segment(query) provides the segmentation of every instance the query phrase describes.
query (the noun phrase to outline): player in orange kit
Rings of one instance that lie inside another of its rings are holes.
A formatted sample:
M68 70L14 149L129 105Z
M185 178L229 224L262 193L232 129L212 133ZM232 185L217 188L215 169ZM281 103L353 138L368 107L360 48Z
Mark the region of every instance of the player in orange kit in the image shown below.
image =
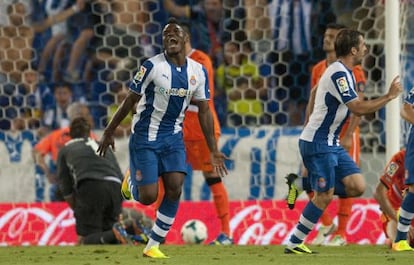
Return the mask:
M381 219L383 226L383 230L389 242L388 243L394 242L396 235L398 219L397 214L398 210L400 207L405 193L408 187L405 183L405 169L404 165L405 155L405 149L403 149L393 155L386 167L375 190L374 197L379 204L382 212ZM408 236L408 241L413 248L414 244L414 221L413 221L409 230Z
M228 194L221 177L217 175L214 171L211 163L210 152L202 131L198 117L198 111L197 106L190 103L183 124L183 132L187 155L187 161L191 166L193 170L202 170L206 182L212 193L216 210L221 223L221 232L215 240L210 244L225 245L233 244L230 233L230 224L229 205ZM187 56L203 65L206 69L209 82L210 94L210 99L209 103L214 122L214 128L217 141L220 135L220 126L214 106L214 72L211 60L207 54L197 49L193 49L189 40L185 47ZM190 38L191 38L189 25L182 23L181 25Z
M352 208L352 198L344 198L339 198L338 217L338 227L336 228L332 218L328 212L324 212L320 219L322 224L315 239L313 240L312 244L320 245L324 243L328 235L333 234L332 239L326 244L332 246L346 245L346 226L348 222ZM326 53L326 59L319 62L313 67L311 77L311 83L312 93L316 93L317 85L321 76L329 65L337 60L334 45L336 36L341 29L346 27L342 25L332 23L327 25L323 40L323 48ZM360 117L351 114L350 118L347 119L340 133L340 143L349 153L358 166L360 163L360 136L359 127ZM366 81L365 75L361 65L357 65L352 69L356 83L356 89L360 98L363 99L363 92L365 87ZM293 183L298 176L294 174L289 174L286 178L289 186L288 203L291 209L299 193L296 189L299 188ZM314 103L311 98L308 104L306 116L308 118L312 112ZM303 177L303 188L311 185L307 182L308 178ZM313 192L308 190L309 197L313 198ZM303 176L306 176L306 169L304 169Z

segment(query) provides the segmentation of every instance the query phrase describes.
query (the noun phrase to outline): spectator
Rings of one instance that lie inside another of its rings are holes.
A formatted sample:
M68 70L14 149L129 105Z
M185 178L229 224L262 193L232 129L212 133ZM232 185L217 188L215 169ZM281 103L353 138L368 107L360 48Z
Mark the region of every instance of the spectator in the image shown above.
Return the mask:
M56 181L56 166L57 158L59 150L63 147L66 142L70 140L69 131L69 127L63 127L54 130L41 139L34 147L33 152L36 165L40 167L41 171L45 174L50 184L49 193L50 201L56 201L63 200L57 188ZM79 116L83 117L89 120L92 128L93 126L93 122L88 107L85 105L77 102L70 105L67 110L68 117L70 121ZM50 157L48 166L46 159L48 155ZM93 138L97 138L92 135L91 136Z
M32 157L28 154L37 140L34 132L26 129L25 123L22 118L17 117L9 120L11 124L7 131L0 129L0 139L1 157L0 162L1 176L5 185L12 187L19 187L19 192L12 188L4 189L0 196L0 201L5 202L22 202L28 199L27 196L32 194L33 178L27 177L27 175L32 173L33 161ZM26 176L25 178L20 178L17 176Z
M223 26L224 20L224 12L222 0L205 0L203 5L205 14L207 27L207 31L209 36L210 43L208 53L212 61L214 69L216 68L222 63L223 59L223 54L222 47L224 35L224 30Z
M146 34L145 26L149 19L150 14L146 3L133 0L115 0L110 3L110 11L113 22L105 24L105 31L101 34L97 34L93 43L97 50L93 56L93 60L89 61L94 65L88 65L89 68L93 68L97 65L102 64L107 68L116 68L110 71L109 76L99 76L99 80L115 80L128 81L131 75L132 69L136 69L142 60L154 55L154 49L149 38ZM88 69L86 71L88 74L92 71Z
M64 80L69 83L76 83L80 82L82 77L81 74L83 68L83 64L86 60L87 50L94 35L94 26L101 22L101 16L104 5L98 0L92 0L86 2L84 9L72 16L68 20L68 33L65 40L59 44L55 53L53 64L55 75L52 79L56 82L60 82ZM70 51L67 58L67 50Z
M128 93L128 88L122 83L117 83L121 86L119 90L119 91L116 92L115 98L115 103L109 106L108 109L108 121L110 121L113 117L117 109L122 102L126 97ZM131 131L131 125L133 116L133 112L131 111L121 122L117 128L115 129L114 136L117 137L125 137L130 135Z
M311 40L311 11L314 3L309 0L296 0L294 1L283 0L279 1L272 1L268 7L269 16L271 19L271 32L274 42L270 47L273 48L272 55L269 54L267 60L271 63L279 64L278 58L282 57L289 64L278 70L283 77L281 83L289 92L289 99L287 108L289 112L289 125L300 125L304 123L305 102L308 97L308 89L310 76L309 69L312 57L311 56L312 49Z
M248 39L257 44L264 45L263 47L258 47L254 50L269 51L271 46L269 41L271 38L271 29L270 27L271 23L271 19L268 12L268 4L269 0L245 0L246 18L245 29ZM261 44L260 41L264 41Z
M72 103L72 95L71 84L67 83L60 83L55 86L54 91L54 101L50 108L46 109L43 115L43 121L42 126L44 126L46 131L54 130L60 128L67 127L70 123L67 111L68 106Z
M53 56L58 46L65 38L68 33L68 29L66 19L78 12L82 11L85 6L85 0L77 0L75 4L69 7L70 0L63 0L57 1L51 0L47 0L45 4L47 19L38 24L34 27L36 31L43 31L47 26L51 26L51 35L41 53L39 62L38 66L38 70L42 75L42 80L47 76L47 81L51 81L49 77L54 75L51 73L47 72L48 67ZM46 22L55 23L56 24L51 25ZM52 71L57 69L52 69Z
M227 94L228 104L228 120L232 126L236 126L245 125L243 126L260 125L263 113L263 108L261 100L267 96L267 91L264 84L263 79L259 77L258 67L248 59L247 50L240 47L240 43L234 41L230 41L224 44L224 63L220 65L216 71L216 75L217 91Z
M21 97L23 109L23 117L27 120L28 128L31 129L39 129L41 125L41 121L44 111L49 108L53 105L54 97L50 89L47 85L39 83L39 75L37 71L29 67L23 68L23 73L22 82L19 86L19 90L21 93Z

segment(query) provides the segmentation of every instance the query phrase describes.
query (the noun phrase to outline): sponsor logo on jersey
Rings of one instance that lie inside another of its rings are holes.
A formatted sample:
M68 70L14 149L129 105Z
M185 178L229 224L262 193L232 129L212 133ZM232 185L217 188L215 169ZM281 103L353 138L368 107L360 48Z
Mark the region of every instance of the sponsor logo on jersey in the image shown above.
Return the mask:
M397 163L393 162L391 162L388 167L387 170L387 174L392 177L397 171L399 167Z
M191 91L184 88L174 88L166 89L162 87L159 87L159 93L162 94L169 96L175 96L182 97L191 96L192 92Z
M347 83L346 77L341 77L337 79L336 78L336 83L338 87L340 93L345 96L349 96L350 95L349 90L348 81Z
M147 70L144 66L141 66L139 71L138 71L134 77L134 81L135 80L139 82L141 82Z

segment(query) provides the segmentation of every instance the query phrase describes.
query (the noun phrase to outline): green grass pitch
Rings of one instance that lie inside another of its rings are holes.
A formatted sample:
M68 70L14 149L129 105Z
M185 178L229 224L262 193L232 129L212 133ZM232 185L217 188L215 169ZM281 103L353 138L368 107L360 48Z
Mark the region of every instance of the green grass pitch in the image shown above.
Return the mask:
M208 246L204 245L186 246L180 246L166 245L161 247L165 254L169 255L170 259L151 259L142 257L143 246L119 246L87 246L43 247L0 247L0 264L14 264L25 265L30 264L49 265L75 265L136 264L207 265L264 265L268 264L295 265L348 265L411 264L414 256L414 252L392 252L385 246L350 245L341 247L312 247L311 249L319 254L305 255L291 255L283 254L284 247L275 245L267 246Z

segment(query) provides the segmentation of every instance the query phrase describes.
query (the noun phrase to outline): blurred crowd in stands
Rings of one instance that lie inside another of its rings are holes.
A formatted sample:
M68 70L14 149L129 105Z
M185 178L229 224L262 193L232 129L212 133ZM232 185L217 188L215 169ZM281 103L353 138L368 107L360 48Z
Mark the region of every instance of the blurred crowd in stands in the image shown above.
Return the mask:
M264 125L294 126L303 124L305 108L308 100L311 67L326 56L322 48L323 33L328 23L335 22L355 28L354 11L362 5L373 7L381 1L366 0L47 0L1 0L0 5L0 134L26 130L34 131L38 142L52 131L68 127L70 121L68 109L71 104L80 103L88 107L95 129L103 129L128 90L129 83L137 69L145 59L162 51L161 32L169 17L174 16L180 20L189 22L192 27L192 46L209 54L215 69L215 106L222 127L253 127ZM120 137L129 135L131 116L128 116L115 134ZM367 66L381 67L384 61L377 62L375 57L369 57ZM374 71L367 79L373 80L377 78ZM373 18L366 17L371 22L375 21L375 11ZM367 34L373 35L368 30L371 24L367 24Z
M3 0L0 5L0 107L0 129L39 129L40 137L48 132L68 125L66 110L70 103L79 101L88 105L92 114L96 128L103 128L128 86L128 82L143 60L161 51L161 30L170 15L191 22L193 34L193 47L204 51L211 56L216 70L215 82L216 88L215 102L222 127L257 126L264 124L287 125L301 125L308 96L310 67L323 57L322 44L322 34L326 25L337 20L338 15L343 16L349 8L356 6L358 1L296 0L292 1L276 0L206 0L202 1L166 0L161 1L149 0ZM346 1L347 5L339 4Z

